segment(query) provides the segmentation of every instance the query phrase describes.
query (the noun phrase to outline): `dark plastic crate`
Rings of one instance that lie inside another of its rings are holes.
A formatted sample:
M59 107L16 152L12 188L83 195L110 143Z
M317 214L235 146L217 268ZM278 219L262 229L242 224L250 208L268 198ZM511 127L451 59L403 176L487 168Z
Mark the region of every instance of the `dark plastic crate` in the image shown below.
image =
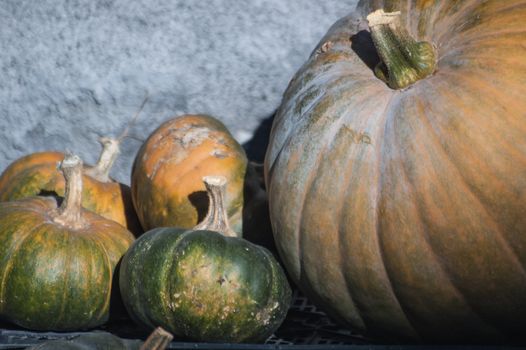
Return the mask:
M371 345L370 341L351 331L340 327L335 323L324 313L318 309L304 296L299 291L295 289L291 306L284 322L278 330L262 344L235 344L193 343L175 338L167 349L304 349L335 349L346 348L350 345ZM89 332L37 332L25 330L10 324L2 323L0 327L0 349L20 349L46 341L58 339L70 339ZM90 332L106 331L125 339L144 339L148 336L147 332L137 326L130 319L118 319Z
M526 347L484 346L431 346L386 344L376 343L348 329L342 328L334 322L323 312L316 307L299 291L295 289L292 303L286 318L280 328L262 344L241 344L197 343L175 338L169 345L167 349L230 350L341 350L347 349L366 350L436 349L457 349L461 350L476 349L480 350L501 349L526 349ZM114 320L95 330L88 332L35 332L22 329L10 324L0 323L0 349L21 349L47 341L59 339L71 339L87 333L105 331L129 340L145 340L149 333L135 325L131 320L122 318L118 320Z

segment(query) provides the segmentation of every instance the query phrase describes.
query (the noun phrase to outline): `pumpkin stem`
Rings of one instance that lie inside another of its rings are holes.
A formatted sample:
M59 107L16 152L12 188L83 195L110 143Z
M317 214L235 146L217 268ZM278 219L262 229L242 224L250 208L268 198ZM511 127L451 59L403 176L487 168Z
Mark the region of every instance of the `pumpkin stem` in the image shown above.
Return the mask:
M147 93L140 107L122 133L116 139L108 137L101 137L99 140L103 148L98 161L95 166L86 169L85 174L101 182L107 183L112 181L109 175L114 163L120 152L120 143L124 138L129 137L129 131L133 124L135 123L148 100L148 95Z
M208 193L209 205L207 214L203 221L193 228L195 230L206 230L219 232L225 236L233 237L237 237L237 235L230 227L228 220L228 216L226 211L225 200L226 185L227 181L224 176L206 176L202 178Z
M120 152L120 140L107 137L101 137L99 140L103 148L100 155L99 159L95 166L86 169L85 174L101 182L110 182L112 181L109 176L112 167Z
M76 229L81 228L85 225L85 223L81 215L82 185L82 161L78 156L70 154L66 154L64 160L60 163L59 168L63 173L65 180L65 191L64 200L53 216L53 221L60 224Z
M417 42L408 32L401 22L400 17L400 12L387 13L380 9L368 15L367 18L374 44L382 61L375 67L375 73L377 77L386 82L388 86L394 89L402 89L426 77L435 71L436 63L436 55L433 46L428 42Z
M166 348L173 338L173 335L165 330L161 327L157 327L148 337L139 350L162 350Z

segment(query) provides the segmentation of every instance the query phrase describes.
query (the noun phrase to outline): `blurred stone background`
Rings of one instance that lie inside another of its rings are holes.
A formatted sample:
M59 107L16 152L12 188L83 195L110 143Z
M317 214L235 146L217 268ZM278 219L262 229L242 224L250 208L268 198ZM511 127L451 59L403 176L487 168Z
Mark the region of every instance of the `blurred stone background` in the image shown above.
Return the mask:
M0 0L0 167L2 171L13 160L31 152L47 150L70 150L81 155L86 163L92 164L97 160L100 149L97 139L102 135L117 136L124 130L148 93L149 100L130 132L133 137L124 141L121 155L112 173L115 179L128 185L133 159L140 144L160 123L172 117L187 113L203 113L212 115L223 121L239 142L244 145L252 159L261 161L272 116L291 77L307 58L313 48L333 23L354 9L357 0L212 0L206 1L168 0Z

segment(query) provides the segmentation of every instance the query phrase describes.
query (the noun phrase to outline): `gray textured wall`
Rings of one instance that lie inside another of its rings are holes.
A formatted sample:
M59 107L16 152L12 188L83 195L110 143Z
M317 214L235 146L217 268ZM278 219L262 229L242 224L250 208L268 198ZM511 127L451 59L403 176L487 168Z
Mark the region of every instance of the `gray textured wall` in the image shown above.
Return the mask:
M247 143L263 121L273 114L290 79L332 23L354 9L357 0L218 0L202 1L180 0L0 0L0 136L2 143L0 150L0 170L4 169L14 159L35 151L68 149L80 154L88 164L95 162L99 151L97 140L100 135L117 135L124 129L140 105L146 93L151 97L141 116L131 131L132 136L143 139L164 120L185 113L206 113L216 116L226 124L240 143ZM140 142L128 138L123 145L122 154L112 173L117 180L128 184L131 165Z

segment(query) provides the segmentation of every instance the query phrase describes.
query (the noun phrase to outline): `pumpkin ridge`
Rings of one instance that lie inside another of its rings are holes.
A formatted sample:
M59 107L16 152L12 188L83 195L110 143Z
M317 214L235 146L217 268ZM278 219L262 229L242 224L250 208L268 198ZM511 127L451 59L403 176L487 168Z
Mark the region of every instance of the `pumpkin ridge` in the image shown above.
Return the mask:
M451 277L450 270L439 257L432 243L430 242L428 234L423 230L418 230L425 243L429 249L430 255L427 256L433 259L442 271L441 276L443 282L446 279L451 289L455 294L463 303L466 308L483 324L497 333L502 334L502 332L491 323L486 320L477 310L472 304L467 296L464 294ZM422 206L417 203L415 207L420 226L423 226L425 221L424 219L425 215L423 212ZM401 174L407 181L408 177L407 170L405 166L401 166ZM412 182L406 181L412 189L411 192L416 196ZM413 328L418 335L422 333L413 324ZM403 306L401 307L409 320L410 318ZM390 282L391 287L395 292L394 284ZM401 305L402 305L401 298L397 297ZM385 256L384 249L381 253Z
M493 88L488 84L475 84L480 90L483 86L487 93L498 97L500 101L505 101L505 105L513 109L517 110L521 109L514 98L507 98L508 93L504 94L499 89ZM506 130L502 130L499 138L508 152L512 154L514 161L526 167L526 157L515 147L515 143L507 141L506 135L505 134ZM512 124L511 128L520 130L526 133L526 125L522 123L514 123L513 117L506 121L507 124ZM466 101L451 93L448 97L448 102L453 103L453 102L459 105L465 105ZM475 77L471 78L464 77L465 80L474 79L472 80L487 83L483 80ZM494 178L498 180L498 176L494 174ZM430 108L428 101L426 108ZM437 128L435 124L430 128ZM432 124L428 118L428 123ZM497 130L494 127L493 130Z
M507 91L504 93L501 89L492 87L487 81L480 78L476 75L467 76L467 74L464 74L463 79L473 81L481 82L483 84L474 84L477 88L477 90L482 90L494 97L498 97L500 101L505 101L504 105L508 107L512 106L512 109L522 109L520 104L516 101L521 101L521 92L517 93L517 99L513 98L510 98L510 96L513 91ZM526 124L518 122L514 122L514 118L509 118L508 123L512 123L512 128L516 128L520 130L526 130ZM441 70L441 74L455 76L458 74L456 71L451 70ZM526 92L526 88L522 90Z
M132 287L137 293L134 303L141 308L139 312L135 311L133 312L140 315L140 319L151 327L154 327L158 322L153 310L144 307L141 305L148 305L150 296L148 288L142 288L139 286L134 285ZM158 241L150 242L152 249L156 249L156 245L162 244L165 237L172 234L170 227L154 228ZM170 314L168 305L166 299L161 298L161 295L154 295L155 298L159 298L160 302L159 304L165 317ZM171 278L165 276L170 276L171 272L168 268L166 268L161 279L163 286ZM135 256L141 256L140 250L134 250L133 252ZM132 269L132 275L139 275L145 272L137 270L134 274ZM172 249L172 254L177 247L177 244L173 244ZM128 283L132 284L133 283L131 278L136 276L130 276ZM177 243L181 240L179 236L176 240ZM170 266L174 266L173 261L170 261ZM170 293L169 297L174 294ZM161 243L157 242L161 240ZM163 290L160 287L159 290ZM171 288L169 292L172 292ZM169 318L173 320L170 316Z
M154 328L154 324L151 322L146 310L140 307L143 300L147 300L147 296L145 297L148 288L137 288L137 284L142 283L137 276L144 267L145 264L141 264L136 270L130 270L129 266L136 260L138 256L143 244L150 234L148 230L145 234L141 236L131 245L129 250L124 254L120 268L119 284L119 288L123 297L123 302L125 306L126 310L134 310L128 313L136 323L138 320L146 318L148 322L145 321L148 327ZM158 232L164 229L163 228L156 228L151 231ZM122 293L124 289L131 291L128 295Z
M456 171L461 182L464 186L472 195L485 210L485 206L481 201L480 196L476 196L473 192L473 188L469 183L464 177L458 166L451 158L450 154L446 150L443 145L440 141L442 138L438 136L436 131L437 126L432 124L426 113L420 113L425 116L419 119L424 123L425 123L429 131L429 136L435 140L435 144L439 145L439 150L446 162L452 166ZM429 101L425 106L421 106L420 110L430 110L430 106ZM519 154L514 154L514 160L521 158L517 156L521 153L517 152ZM459 103L463 103L465 100L458 99ZM420 105L425 103L421 100L419 100ZM499 90L493 89L496 93ZM493 176L497 179L498 180L497 176ZM492 214L487 216L492 217ZM509 147L513 150L515 148ZM454 97L454 95L450 97Z
M405 23L407 30L410 30L414 28L414 27L411 14L412 11L408 10L409 11L404 11L405 17L405 19L403 19L402 23ZM406 0L406 3L405 8L408 9L412 9L412 1L414 0ZM384 11L387 12L394 12L392 11ZM417 24L416 22L415 25Z
M479 321L496 332L502 335L502 332L499 328L495 327L493 323L489 322L472 304L470 300L462 291L451 277L450 268L447 267L439 257L425 230L418 230L421 234L424 241L428 247L431 254L430 255L442 271L441 277L447 279L450 287L454 290L456 295L463 301L465 307L471 311L473 316L477 317ZM425 214L421 204L416 200L417 215L420 223L423 226ZM414 188L413 182L407 180L409 179L405 163L401 168L401 173L407 181L405 183ZM416 193L413 189L411 193ZM496 230L500 233L500 230Z
M451 36L452 32L459 20L466 16L466 13L470 13L475 12L473 8L477 8L478 4L476 3L462 2L457 2L457 4L461 4L461 7L459 8L450 7L444 11L437 11L438 13L436 17L438 26L436 30L437 32L433 41L442 43L443 42L449 42L449 40L444 40L444 36ZM440 1L445 5L451 5L449 1ZM444 18L448 19L448 21L444 21Z
M325 134L326 135L335 135L345 121L348 117L344 107L326 108L322 113L325 115L329 115L332 113L338 113L338 117L332 118L338 121L333 123ZM313 161L313 164L319 164L320 160L324 157L324 152L329 146L332 141L333 137L325 137L326 144L320 148L316 157L317 159ZM305 179L305 185L302 189L302 194L303 198L307 198L307 194L309 190L310 185L314 183L316 177L316 173L312 172L309 179ZM303 206L298 208L298 220L296 232L292 236L296 237L299 239L304 236L299 234L301 221L305 218ZM320 95L319 101L325 99L332 98L331 93L331 87L336 86L339 79L335 82L332 82L331 86L327 87ZM303 129L305 126L301 128L296 128L288 136L287 142L284 145L293 141ZM277 156L272 163L269 174L271 174L274 167L280 160L281 151L287 147L279 147L280 150ZM349 85L354 87L358 86L372 79L365 79L355 82L349 79ZM309 110L304 112L298 120L309 119L313 111L311 107ZM298 266L298 279L305 270L303 266ZM302 243L298 241L296 247L296 251L300 251ZM303 259L301 256L294 258L295 262L301 261L303 265ZM359 102L365 101L367 96L364 96L357 99ZM350 87L341 93L344 95L350 88ZM319 106L319 104L315 104L314 107ZM302 204L306 201L302 200ZM383 83L379 86L384 86Z
M167 319L171 320L169 324L174 325L178 322L175 317L176 316L170 309L167 303L162 303L164 315ZM187 231L180 233L176 240L174 241L172 249L170 255L174 257L176 256L175 252L179 249L179 244L183 238L187 236L187 235L193 231L188 230ZM173 278L168 277L164 276L163 279L164 283L168 284L168 289L171 297L175 294L175 289L176 287ZM171 260L169 267L166 270L167 276L176 276L177 264L172 263L175 260Z
M473 305L470 298L468 298L452 277L454 275L449 267L443 264L443 262L439 257L434 246L430 240L428 234L423 230L417 230L421 235L429 250L433 259L444 273L440 277L448 279L450 286L458 293L456 293L464 302L464 306L468 308L482 323L500 334L503 334L502 330L492 323L487 320ZM448 162L453 168L458 175L458 178L474 200L479 204L481 209L486 213L488 212L485 206L480 202L480 198L472 193L472 189L461 174L456 165L451 160L447 153L443 148L436 133L431 131L426 134L435 139L434 143L440 145L439 149L442 156L442 161ZM526 277L526 271L517 254L506 239L502 235L502 231L492 215L488 215L494 227L494 231L498 240L502 242L504 248L512 253L506 256L511 256L511 259L515 262L522 274ZM429 222L423 218L426 218L424 201L420 200L415 200L419 221L423 224ZM407 180L404 183L414 189L414 182L408 177L407 164L403 162L400 167L402 176ZM435 130L430 124L428 117L418 119L427 124L429 130ZM417 191L411 190L416 197L420 196ZM395 149L403 149L398 143ZM427 109L422 107L422 110ZM429 224L424 226L430 226Z
M305 270L303 260L303 253L301 249L303 242L303 235L298 234L301 230L301 224L304 212L307 195L312 184L316 176L315 172L311 172L306 180L305 179L301 199L301 204L297 211L299 212L298 218L295 227L293 234L296 238L296 244L295 251L299 252L298 257L294 259L295 266L299 260L299 264L297 274L297 280L300 281ZM316 162L317 164L322 157L321 152L317 156Z
M27 211L31 211L33 213L42 213L38 209L34 207L35 203L27 203L26 199L22 199L20 200L9 202L4 202L6 207L4 211L3 212L3 216L8 215L13 212L16 212L21 208L27 209ZM39 201L44 198L37 197L33 198L36 202L37 200ZM43 206L44 210L48 207L44 204Z
M302 205L298 209L299 215L294 236L298 237L297 247L297 251L303 251L299 248L303 245L300 238L304 236L299 234L301 230L301 223L304 217L304 203L311 186L315 182L316 176L316 172L311 172L305 182L302 193ZM340 123L333 123L326 134L329 135L335 135L343 122L344 117L342 115L345 109L340 107L339 106L340 114L337 119ZM327 137L324 146L320 148L313 164L318 164L324 155L324 151L328 148L334 137ZM337 79L333 84L327 87L320 95L318 102L324 99L332 98L331 93L330 95L331 86L341 79ZM295 128L290 132L284 145L293 141L297 134L303 131L303 128ZM308 122L313 123L310 119L313 109L309 107L309 110L302 114L296 121L297 122L305 119L309 119ZM305 270L303 266L303 258L300 254L297 259L301 262L298 273L298 279L300 279L303 272ZM280 157L276 157L272 163L271 170L278 162ZM333 110L329 108L323 111L323 114L326 114ZM317 103L312 105L315 108L320 105ZM281 147L280 150L284 149L286 147Z
M426 116L426 113L421 113L425 116L419 119L425 123L429 130L428 135L434 139L434 143L438 145L438 151L442 154L443 162L447 162L454 170L457 175L456 177L465 189L471 196L470 196L480 207L490 220L497 235L503 244L504 248L512 254L508 255L518 265L525 279L526 279L526 269L521 260L518 253L505 236L502 229L494 216L486 207L485 203L482 202L481 196L475 193L473 187L463 175L458 166L451 158L447 151L444 148L440 140L441 138L436 134L435 129ZM420 108L423 110L429 110L428 106ZM407 176L406 168L404 163L404 172ZM453 171L452 170L448 176L453 176ZM425 215L421 213L421 217L425 217ZM406 182L411 184L411 181ZM452 275L448 273L447 276ZM418 102L422 103L424 102L420 101ZM517 157L513 159L519 159ZM421 203L419 200L417 203Z
M431 39L431 35L435 30L435 29L440 11L439 9L434 10L429 8L421 11L420 19L416 25L416 29L411 31L418 33L420 32L422 37ZM425 10L431 11L431 17L425 18L423 14ZM425 29L419 30L421 25L421 21L427 22ZM442 1L441 0L438 5L439 7L448 2Z
M494 330L500 332L497 330L476 312L472 305L467 302L466 297L460 290L450 277L449 270L442 262L439 258L425 231L422 229L418 231L429 249L430 255L426 256L432 257L436 264L441 270L440 278L445 279L449 282L449 285L457 297L462 300L464 304L463 306L469 308L473 315L477 317L482 323ZM404 183L410 185L412 195L416 197L416 192L414 189L414 183L409 180L407 169L405 164L399 167L400 170L399 174L405 178ZM391 277L389 277L390 285L398 300L404 313L409 320L411 320L410 316L402 302L404 299L400 297L399 293L396 292L396 288ZM417 226L424 226L424 215L421 207L416 202L415 208L416 218L420 224ZM416 319L411 322L415 331L420 339L422 332L418 330L419 328L415 326ZM382 255L385 259L387 255L384 248L384 244L381 244ZM380 234L379 241L383 242L384 236ZM400 150L399 145L396 145L395 149ZM385 264L384 266L389 266L389 264Z
M442 272L440 276L443 280L445 278L449 282L449 286L453 289L455 293L473 313L475 315L483 322L488 325L489 325L476 311L468 301L467 298L453 281L449 273L449 269L445 266L439 257L430 241L427 233L422 229L420 229L415 232L419 232L430 252L430 256L435 261L437 266L439 266ZM414 186L414 182L409 179L406 163L402 163L402 166L398 167L401 171L398 173L405 179L404 183L407 184L410 189L412 196L417 196ZM425 221L424 219L425 215L423 212L422 206L415 200L415 207L419 226L423 227ZM396 293L391 278L389 279L390 285L396 295ZM413 328L417 334L420 334L417 327L413 326ZM386 256L385 250L381 248L383 257ZM401 149L399 144L397 144L397 150ZM397 296L397 300L401 303L401 299ZM378 221L377 225L381 225ZM380 236L379 239L383 239ZM388 266L387 264L383 266ZM408 318L410 317L406 314Z
M278 271L279 265L273 263L273 257L271 252L266 249L267 248L262 247L260 251L263 256L267 262L267 265L270 266L270 275L271 281L269 281L269 284L275 287L268 294L264 309L270 315L275 308L275 303L272 302L273 296L274 294L279 295L279 290L278 283L280 274L278 273L281 271ZM286 314L283 314L283 319L285 318Z
M270 175L266 178L272 178L271 174L273 173L273 169L276 164L280 158L282 152L285 147L278 147L279 150L275 157L272 159L271 168L266 172ZM320 99L324 96L321 94L315 98L312 103L307 110L303 111L299 117L294 121L296 122L303 119L306 114L312 110ZM286 136L282 137L283 140L281 144L283 146L290 143L293 137L293 131L292 127L288 132ZM283 113L284 108L280 108L276 115L276 123L273 123L272 129L278 129L279 125L278 125L280 120L278 119L280 115L285 115L284 111ZM270 158L270 151L264 156ZM295 108L295 105L291 105L289 109ZM275 144L275 141L271 139L270 142ZM267 183L267 186L270 187L270 183Z
M384 141L387 137L386 135L388 130L387 125L389 121L394 119L392 110L393 106L401 103L401 94L394 94L389 100L381 114L384 116L382 132L383 137L377 137L379 143L376 154L378 159L377 164L378 177L377 186L377 198L374 202L375 206L374 210L375 214L375 232L379 256L381 260L380 266L383 268L384 276L388 282L389 288L394 301L398 307L400 316L407 322L406 326L412 331L411 337L419 337L417 329L415 326L414 322L409 315L400 298L393 283L393 278L390 273L386 259L386 254L383 243L384 238L382 232L379 212L379 208L383 202L381 189L384 185L384 179L382 175L381 166L384 162L382 158L388 152L385 150L386 144ZM344 206L346 202L342 201L340 205ZM341 249L343 249L343 245L340 245Z
M465 31L462 30L462 23L466 21L464 21L460 24L456 19L450 23L450 28L447 29L445 35L449 34L451 36L453 33L453 38L450 40L443 40L443 35L440 39L440 42L444 42L445 44L442 48L446 50L459 44L466 41L471 42L471 40L476 40L479 38L484 37L483 33L479 33L475 32L474 34L469 32L475 27L473 27ZM522 28L518 30L508 27L503 28L505 29L500 29L498 32L492 29L484 28L487 31L491 33L507 33L516 31L519 32L523 32ZM477 6L475 9L470 9L470 11L465 11L471 15L469 16L474 16L474 14L478 8ZM476 26L479 30L481 25L485 24L482 22ZM503 9L504 14L501 13L500 16L507 14L507 10ZM460 16L466 17L466 13L459 13ZM493 19L497 17L497 13L492 14ZM503 0L502 3L506 3ZM520 3L519 6L522 7ZM487 19L487 17L483 19ZM505 1L508 2L509 0Z
M499 33L494 31L484 35L480 35L474 38L462 38L462 40L454 41L448 41L445 45L441 47L439 51L443 53L443 55L438 57L438 61L445 57L453 56L459 51L461 52L466 50L473 46L475 47L480 48L480 42L490 39L502 40L503 36L511 36L520 35L526 32L526 30L520 29L512 29L509 28L501 30ZM492 45L493 48L497 45ZM509 45L513 47L513 44Z
M305 110L301 109L300 115L296 118L295 117L294 123L297 123L308 117L312 111L321 100L327 96L327 90L329 90L329 86L323 91L315 91L318 93L316 97L309 102L308 106ZM275 122L273 124L272 129L279 129L281 125L280 121L284 120L284 118L279 119L281 115L289 114L284 111L297 108L297 103L289 103L286 108L280 108L276 114ZM285 145L289 143L295 135L294 134L294 129L290 127L288 133L282 137L281 145ZM309 81L309 84L305 85L305 89L303 87L293 91L294 95L299 94L304 94L303 90L306 90L305 92L310 93L308 90L314 86ZM271 169L273 168L279 158L279 154L280 154L283 147L279 147L280 152L276 156L272 161ZM270 141L275 143L274 139ZM301 95L301 100L303 97ZM272 173L271 171L268 173Z
M305 200L313 189L313 186L317 177L317 172L311 171L308 176L303 182L304 184L300 203L301 205L297 211L299 212L298 221L295 226L294 235L297 239L297 250L299 254L296 260L299 260L299 268L298 281L302 279L305 269L304 259L303 255L304 249L302 249L304 242L304 235L300 234L303 229L303 224L305 216L305 210L307 201ZM329 137L324 146L320 148L312 167L316 167L324 157L325 151L328 147L329 143L334 139ZM330 128L331 132L328 134L335 134L339 126L334 124ZM310 282L308 282L309 287L310 289Z
M298 123L309 117L318 104L325 98L331 98L331 89L337 87L340 89L338 85L339 81L344 81L348 83L349 87L345 86L341 89L346 91L352 87L355 89L361 87L361 84L369 82L376 79L373 74L370 78L357 80L353 80L351 76L345 76L335 80L331 80L331 83L314 99L309 103L309 107L303 111L302 109L300 116L293 121ZM280 151L274 158L269 172L270 175L272 173L272 169L280 157L281 152L285 145L289 144L296 135L295 132L302 131L291 128L290 129L286 136L282 137L283 140L281 144L282 146L278 148ZM280 110L276 115L286 115L284 111ZM297 105L292 103L289 109L294 109ZM281 126L276 124L276 125L272 127L277 129ZM343 116L338 119L345 119ZM295 95L299 92L295 91ZM335 134L336 130L332 133ZM345 107L339 107L343 109Z
M442 50L443 54L438 59L439 64L443 64L445 60L447 62L458 57L472 59L492 59L500 63L505 62L510 62L519 67L524 66L524 60L517 60L513 57L476 54L472 54L466 53L466 48L470 48L472 46L479 50L484 47L491 49L496 47L503 48L515 49L516 45L511 43L507 45L498 45L500 42L498 37L493 37L493 35L488 35L479 39L469 40L469 43L465 43L463 47L448 49L450 50ZM519 33L508 33L511 35L522 34L523 32ZM448 70L454 71L449 68ZM472 44L478 44L476 45L470 45Z
M110 288L108 288L106 299L100 310L99 314L97 315L96 319L102 319L104 315L109 309L110 300L111 294L112 281L114 273L112 267L112 263L110 259L110 254L108 250L105 245L101 243L97 237L89 234L83 236L86 237L94 243L103 252L103 256L106 262L106 266L108 269L110 278L109 281ZM101 231L105 233L105 230L101 230Z
M352 111L346 108L348 113L340 118L339 119L339 123L335 122L334 124L338 124L336 128L341 129L348 120L347 119L354 117L354 111L359 109L363 106L364 102L368 102L369 99L367 95L365 97L352 102L357 107ZM344 250L344 244L339 244L340 255L344 263L339 265L340 274L344 277L343 279L346 287L351 291L354 284L343 271L344 267L348 263L346 258L348 255ZM341 201L337 209L336 209L334 217L339 219L337 238L339 242L344 242L346 240L342 236L344 232L341 228L344 224L345 216L343 213L344 201ZM356 296L347 295L347 296L358 312L355 316L362 324L364 329L368 328L367 323L363 316L364 315L359 298L355 298ZM383 109L384 112L378 113L381 115L386 116L381 119L385 120L377 123L383 125L384 127L379 129L376 134L377 135L381 134L383 129L385 129L385 122L387 119L385 111L389 109L394 100L398 99L400 95L398 94L392 94L387 100ZM352 172L350 169L357 166L351 161L345 161L342 163L347 165L345 174L351 174L342 184L341 189L347 193L349 190L349 184L352 179ZM382 141L382 137L372 137L377 141L376 153L380 152ZM392 300L399 304L398 300L393 292L393 296ZM364 128L367 126L368 120L363 119ZM381 266L385 271L385 264L381 264ZM332 141L335 137L327 137ZM326 154L322 149L321 154ZM376 211L374 216L377 216ZM347 197L353 197L351 195ZM380 182L380 177L378 179Z
M14 265L15 258L18 254L20 250L19 249L28 238L38 229L46 224L43 222L35 226L34 226L25 233L24 237L18 239L15 246L11 246L9 258L5 266L1 281L0 282L0 301L5 302L5 283L12 269L13 263ZM20 231L17 230L17 234L20 234Z
M58 313L59 317L56 318L50 321L50 328L55 329L57 325L64 321L63 316L65 315L66 305L68 301L67 295L68 293L68 288L63 288L61 301L60 305L60 309ZM56 236L59 237L64 241L70 241L70 234L68 230L62 229L60 233L61 234ZM70 266L71 256L71 249L65 249L65 262L64 266ZM60 278L64 281L64 285L67 285L69 281L69 272L67 268L62 271L63 277Z
M313 100L309 106L309 108L302 112L300 116L293 122L301 121L308 113L312 111L312 107L313 109L322 97L323 99L323 94L321 93ZM290 143L292 140L294 131L291 127L287 134L282 137L281 145L285 145ZM282 126L280 124L280 120L278 119L280 115L284 115L287 114L283 112L284 108L279 108L281 109L277 112L276 123L273 123L272 129L277 129ZM272 161L272 165L268 172L270 174L272 174L272 170L277 162L284 147L279 147L279 151ZM292 109L296 106L291 104L290 108L286 109ZM270 157L270 153L268 153L267 157ZM273 139L271 142L275 142Z
M521 109L514 98L508 98L509 93L503 94L501 90L495 88L491 88L489 84L476 84L479 89L483 89L489 94L493 96L498 96L500 101L506 101L505 105L514 109L517 110ZM521 151L516 148L514 143L509 142L505 136L505 129L500 133L504 136L500 138L503 146L505 146L509 153L511 153L514 158L514 162L526 166L526 158ZM512 129L520 130L524 133L526 133L526 125L522 123L516 123L513 118L509 118L506 123L510 124ZM458 101L457 103L465 103L464 99L460 99L454 94L450 94L448 100L449 102ZM486 82L483 80L472 78L473 80L477 80L484 83ZM467 81L470 78L464 77ZM447 74L444 70L443 73Z

